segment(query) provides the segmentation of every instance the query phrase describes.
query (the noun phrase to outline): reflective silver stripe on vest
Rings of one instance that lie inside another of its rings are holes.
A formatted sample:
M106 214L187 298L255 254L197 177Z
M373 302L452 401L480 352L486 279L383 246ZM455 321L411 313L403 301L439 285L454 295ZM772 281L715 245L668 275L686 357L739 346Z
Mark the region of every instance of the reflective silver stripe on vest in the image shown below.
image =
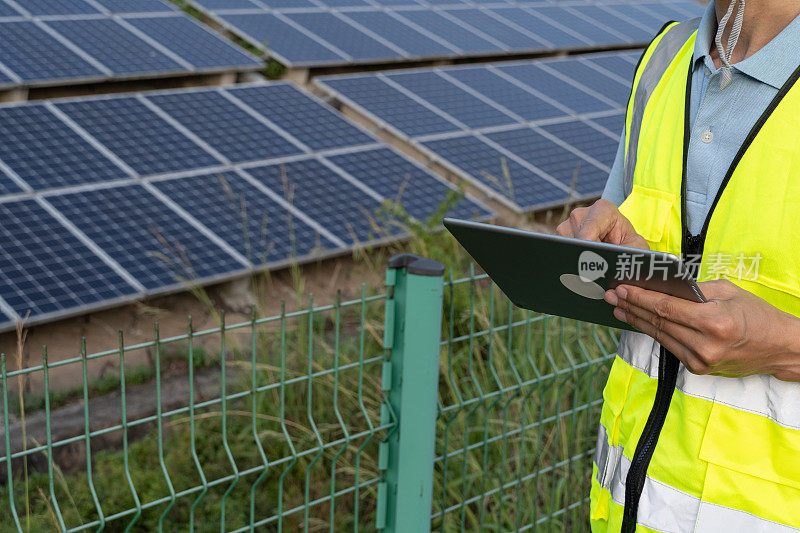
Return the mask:
M682 363L679 370L676 388L687 395L707 400L768 418L783 426L791 429L800 430L800 384L782 381L770 375L758 375L741 378L731 378L715 376L704 376L691 374ZM630 365L657 379L660 347L656 341L641 333L624 332L621 337L618 352L621 358Z
M746 512L702 501L700 499L647 476L640 500L637 518L638 524L656 531L716 533L722 531L726 533L797 533L799 529L765 519ZM620 506L624 506L625 496L625 481L631 462L622 452L622 447L609 445L605 428L601 424L598 436L598 447L594 458L598 468L597 481L611 493L612 500Z
M637 518L638 524L657 531L681 532L694 530L700 505L699 499L647 476L640 499ZM625 498L625 481L631 462L622 452L622 447L609 445L605 428L601 424L598 437L598 447L596 458L607 458L605 463L598 463L598 482L611 493L612 500L620 506L624 506ZM605 479L600 480L603 473Z
M632 191L639 139L644 111L652 93L682 46L687 42L690 37L699 27L700 19L698 18L680 23L670 28L662 37L645 65L639 80L633 102L631 126L628 135L627 157L625 161L623 172L623 183L625 198Z

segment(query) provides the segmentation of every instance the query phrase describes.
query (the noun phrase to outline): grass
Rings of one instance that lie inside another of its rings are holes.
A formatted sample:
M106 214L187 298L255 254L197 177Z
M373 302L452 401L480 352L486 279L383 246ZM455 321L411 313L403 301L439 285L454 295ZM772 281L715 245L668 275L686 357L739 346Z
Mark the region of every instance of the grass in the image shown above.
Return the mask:
M384 288L362 286L361 298L319 307L307 293L300 268L294 266L296 312L209 332L192 332L184 339L155 345L152 365L109 374L78 389L20 396L10 412L22 415L38 407L51 411L63 405L81 405L88 425L92 420L86 400L139 384L152 387L156 420L126 420L125 426L93 427L91 437L30 453L12 462L12 485L0 486L0 507L10 510L9 487L24 531L44 531L83 526L94 531L102 524L106 531L243 530L258 522L265 531L374 530L379 470L378 445L394 424L380 413L384 395L381 389ZM377 234L392 226L410 233L412 239L394 246L356 251L356 259L378 275L394 252L411 252L439 260L450 267L445 286L432 526L438 530L585 529L589 478L600 394L614 339L609 331L516 309L482 276L473 274L470 259L450 236L435 230L436 222L459 198L454 192L426 222L414 221L404 212L400 200L388 202L373 216ZM160 413L163 375L176 361L184 365L186 383L197 383L200 369L218 376L219 390L209 397L190 386L182 409ZM251 278L257 294L270 282L267 275ZM9 512L3 515L0 531L16 530ZM124 368L120 354L110 353L101 357ZM200 301L212 301L199 288ZM46 443L28 442L27 450Z

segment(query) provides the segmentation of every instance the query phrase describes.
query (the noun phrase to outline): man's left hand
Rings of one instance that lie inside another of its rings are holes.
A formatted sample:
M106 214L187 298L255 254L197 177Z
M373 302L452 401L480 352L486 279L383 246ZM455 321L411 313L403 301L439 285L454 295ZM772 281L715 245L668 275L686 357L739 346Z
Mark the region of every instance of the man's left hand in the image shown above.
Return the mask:
M782 311L762 299L726 280L718 280L698 283L708 303L697 303L625 284L607 292L604 299L615 308L614 313L617 318L650 336L675 355L692 373L731 377L741 377L756 374L770 374L783 381L800 381L800 319Z

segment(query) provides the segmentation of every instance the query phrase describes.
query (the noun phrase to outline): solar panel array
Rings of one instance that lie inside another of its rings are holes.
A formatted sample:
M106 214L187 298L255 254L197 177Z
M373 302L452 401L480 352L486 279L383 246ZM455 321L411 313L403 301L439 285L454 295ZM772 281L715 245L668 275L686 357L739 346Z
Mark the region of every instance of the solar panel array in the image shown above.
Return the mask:
M336 253L402 235L406 218L393 205L402 204L408 214L421 220L433 216L449 198L450 214L462 217L486 217L492 213L475 201L459 196L452 186L380 142L312 96L285 82L246 84L222 88L165 91L143 94L80 98L0 106L0 247L0 305L2 329L30 313L30 323L109 306L141 297L185 288L187 283L210 283L266 267L275 267Z
M97 82L109 80L259 69L262 65L261 61L162 0L0 0L0 89L21 86L40 86Z
M286 65L294 67L315 67L336 65L380 63L421 59L541 52L566 49L582 49L647 43L666 21L698 16L702 13L702 6L690 0L663 1L655 0L579 0L560 2L552 0L190 0L193 4L231 31Z
M561 204L570 197L586 198L597 196L602 190L615 157L634 69L640 52L613 52L552 59L322 77L316 80L321 87L399 137L406 139L451 170L519 212Z

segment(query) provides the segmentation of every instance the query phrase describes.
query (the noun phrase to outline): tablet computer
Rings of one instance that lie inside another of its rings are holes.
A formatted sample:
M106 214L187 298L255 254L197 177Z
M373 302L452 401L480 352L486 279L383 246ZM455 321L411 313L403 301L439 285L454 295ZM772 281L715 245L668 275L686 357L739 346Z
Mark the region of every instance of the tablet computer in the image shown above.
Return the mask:
M604 301L604 292L621 284L637 286L697 302L706 301L697 285L678 257L666 253L571 238L469 221L447 218L442 223L512 302L519 307L535 311L623 329L634 329L613 317L613 307Z

